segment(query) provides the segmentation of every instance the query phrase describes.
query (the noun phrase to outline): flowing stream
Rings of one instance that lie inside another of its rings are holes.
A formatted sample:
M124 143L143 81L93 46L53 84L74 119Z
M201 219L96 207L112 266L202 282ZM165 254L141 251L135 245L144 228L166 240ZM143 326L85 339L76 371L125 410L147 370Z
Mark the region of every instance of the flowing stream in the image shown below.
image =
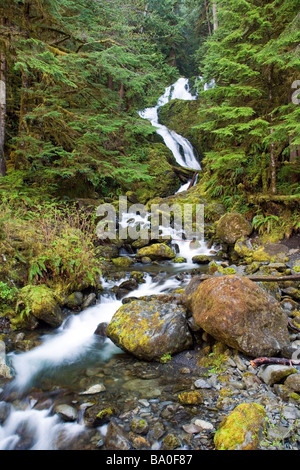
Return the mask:
M108 339L99 340L99 336L94 334L99 323L108 322L122 304L110 290L116 282L103 279L102 284L105 290L96 305L76 314L68 315L61 327L41 337L39 345L27 352L8 354L7 359L13 373L13 379L2 391L2 397L0 403L0 450L30 449L35 450L57 450L57 438L60 434L66 442L79 436L86 431L82 416L74 422L65 422L53 410L53 402L41 409L35 406L37 402L31 390L38 390L43 381L49 381L52 386L57 383L58 390L62 383L76 380L80 390L80 372L88 367L96 367L123 353ZM140 112L140 116L150 121L173 154L178 164L199 171L201 167L190 144L186 139L158 123L158 109L172 99L195 100L188 87L188 80L181 78L173 85L167 88L155 107ZM157 281L145 271L144 283L128 295L134 297L168 292L182 286L183 281L176 276L178 265L171 263L172 271L162 279ZM195 251L191 247L190 240L180 240L176 241L178 256L182 256L187 260L183 265L185 269L195 267L190 259L196 254L208 254L209 251L203 239ZM136 214L129 214L120 222L124 224L137 223L148 223L147 217L140 220ZM177 233L171 230L170 234L175 241ZM181 187L179 191L187 189L189 183ZM10 397L15 396L15 401Z

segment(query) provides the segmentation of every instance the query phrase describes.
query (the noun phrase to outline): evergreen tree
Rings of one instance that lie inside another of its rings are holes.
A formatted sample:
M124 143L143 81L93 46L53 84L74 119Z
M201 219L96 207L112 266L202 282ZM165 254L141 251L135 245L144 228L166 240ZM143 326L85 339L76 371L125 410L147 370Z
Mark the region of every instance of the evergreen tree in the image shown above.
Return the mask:
M6 159L9 172L16 172L30 186L43 185L55 191L59 187L62 194L66 189L79 186L88 193L97 190L100 194L104 194L131 181L148 178L142 150L136 148L151 131L145 122L140 123L136 111L147 104L147 97L158 96L169 81L174 70L164 64L162 57L146 34L141 34L145 2L138 0L97 2L90 0L82 2L49 0L45 2L26 0L19 2L3 0L0 13L5 18L2 27L1 53L6 59L7 103L7 119L5 131L6 137Z
M274 194L279 190L285 192L289 186L289 180L286 179L289 166L285 164L289 157L291 146L299 145L299 108L291 103L292 83L297 77L299 66L299 0L278 1L248 0L218 0L217 5L219 27L198 52L198 57L202 57L200 71L207 82L214 78L215 86L201 95L204 104L200 108L199 118L201 123L198 127L214 136L213 150L206 154L204 163L210 174L208 184L211 194L231 196L235 193L240 195L245 191L269 191ZM296 166L294 161L292 170L296 171ZM295 191L300 188L296 186Z

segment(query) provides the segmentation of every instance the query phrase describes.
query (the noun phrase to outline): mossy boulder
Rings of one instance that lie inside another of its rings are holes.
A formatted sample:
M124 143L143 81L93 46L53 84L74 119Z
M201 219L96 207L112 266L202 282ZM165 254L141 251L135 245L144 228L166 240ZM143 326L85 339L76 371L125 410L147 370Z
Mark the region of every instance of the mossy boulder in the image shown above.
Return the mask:
M235 408L221 423L214 437L214 443L217 450L255 450L259 448L260 439L262 439L264 427L266 422L266 411L262 405L255 403L242 403Z
M252 227L249 221L243 217L240 213L227 213L222 216L216 224L216 237L223 242L227 244L233 244L239 239L244 236L249 236L252 232Z
M125 257L121 257L115 258L111 260L114 265L119 268L127 268L134 264L134 259L124 256Z
M16 310L19 316L26 317L34 316L36 320L42 321L53 327L59 327L62 323L63 317L59 302L59 299L56 293L45 285L27 285L20 290L17 301Z
M145 257L149 258L153 261L154 260L169 259L169 260L173 259L177 256L176 255L172 249L167 245L164 243L157 243L152 245L144 247L139 250L138 251L136 257L141 258Z
M256 357L276 355L289 346L288 317L277 300L254 282L242 276L227 275L213 277L202 282L197 278L191 281L183 296L183 302L192 312L195 325L205 331L219 341L250 356Z
M240 258L244 258L245 261L249 264L256 262L257 263L261 262L276 263L283 263L288 261L287 252L288 254L288 249L285 245L281 244L269 244L253 247L251 241L244 237L242 237L236 241L234 247L234 251Z
M141 359L160 362L161 357L165 354L174 354L189 348L192 344L192 337L187 324L186 311L183 307L171 303L167 303L157 300L147 301L139 300L125 304L117 311L108 325L107 330L107 336L119 347L125 351Z
M206 255L197 255L193 257L192 260L193 263L202 265L205 264L209 264L212 258Z

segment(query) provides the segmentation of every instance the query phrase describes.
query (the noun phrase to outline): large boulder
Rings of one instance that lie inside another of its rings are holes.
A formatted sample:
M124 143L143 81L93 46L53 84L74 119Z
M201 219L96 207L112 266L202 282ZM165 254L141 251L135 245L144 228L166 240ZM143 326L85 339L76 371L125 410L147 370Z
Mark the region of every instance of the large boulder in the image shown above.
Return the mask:
M289 345L288 319L278 301L255 283L247 278L229 275L231 276L216 276L199 283L199 278L191 281L191 286L188 286L183 296L183 302L192 312L195 325L202 329L219 341L252 357L277 355Z
M138 357L139 359L160 361L162 356L175 354L188 348L192 345L192 337L187 324L186 313L186 309L173 303L167 303L157 300L147 301L139 300L125 304L117 311L108 325L107 330L107 336L119 347L125 351Z
M219 219L216 225L216 235L218 239L227 244L233 244L239 239L244 236L249 236L252 231L252 227L249 221L244 218L245 217L238 213L227 213Z

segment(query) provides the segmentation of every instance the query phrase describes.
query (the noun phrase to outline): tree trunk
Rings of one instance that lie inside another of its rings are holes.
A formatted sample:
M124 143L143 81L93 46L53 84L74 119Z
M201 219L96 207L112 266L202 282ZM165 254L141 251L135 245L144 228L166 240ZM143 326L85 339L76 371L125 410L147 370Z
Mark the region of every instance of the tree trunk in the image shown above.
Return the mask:
M209 34L211 37L212 33L212 29L210 21L209 9L209 5L208 0L204 0L205 7L206 13L206 14L207 21Z
M218 28L218 19L217 10L217 6L215 2L213 2L212 5L213 16L213 20L214 32L216 32Z
M144 11L144 19L146 19L148 11L149 5L150 4L146 3ZM144 26L142 25L140 30L140 34L143 34L144 30Z
M277 166L275 152L275 145L273 141L271 141L270 148L270 163L271 181L271 185L270 189L272 194L276 194L277 190L276 188L277 172ZM270 109L273 109L273 96L272 75L272 68L269 72L268 80L269 88L269 103ZM274 132L273 125L273 115L271 112L270 117L270 131L271 137Z
M6 173L6 167L4 151L5 137L5 132L6 110L6 57L4 52L0 52L0 175L5 177Z

